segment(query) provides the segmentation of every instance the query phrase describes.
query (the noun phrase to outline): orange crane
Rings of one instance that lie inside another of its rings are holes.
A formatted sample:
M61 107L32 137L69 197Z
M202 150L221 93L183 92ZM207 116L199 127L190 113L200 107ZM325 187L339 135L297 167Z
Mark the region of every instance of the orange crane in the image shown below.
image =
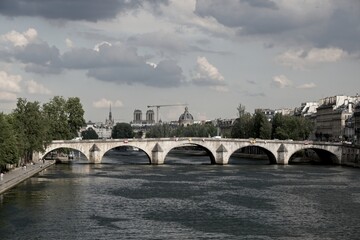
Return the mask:
M159 121L159 109L162 107L180 106L186 106L189 104L167 104L165 105L149 105L146 107L151 108L157 107L156 108L156 112L157 110L156 117L156 123L160 122Z

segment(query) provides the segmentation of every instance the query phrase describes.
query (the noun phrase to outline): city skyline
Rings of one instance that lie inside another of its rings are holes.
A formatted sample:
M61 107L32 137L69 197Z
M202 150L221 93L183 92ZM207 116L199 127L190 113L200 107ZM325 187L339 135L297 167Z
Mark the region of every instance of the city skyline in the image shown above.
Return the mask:
M111 103L114 120L128 122L132 120L134 110L139 109L146 113L148 105L186 103L195 119L200 120L236 117L237 107L241 102L249 113L258 108L298 108L302 102L312 102L328 96L342 95L355 96L360 88L360 0L339 1L333 0L292 1L276 0L236 1L196 0L178 1L158 0L150 1L138 0L134 1L118 0L103 2L82 0L54 2L15 0L4 0L0 4L0 111L7 113L14 109L18 97L26 98L30 101L48 102L53 96L79 97L83 105L86 120L105 121ZM167 121L177 119L184 110L183 106L160 108L160 119Z

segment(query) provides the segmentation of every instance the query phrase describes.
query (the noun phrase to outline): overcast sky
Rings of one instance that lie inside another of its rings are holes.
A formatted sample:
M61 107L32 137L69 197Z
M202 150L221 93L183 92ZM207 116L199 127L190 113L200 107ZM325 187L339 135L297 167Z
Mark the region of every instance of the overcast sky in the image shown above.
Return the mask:
M325 96L344 95L353 96L360 92L360 0L181 0L47 0L0 0L0 111L7 113L14 109L17 98L22 97L32 101L47 102L54 96L79 97L84 107L86 120L105 121L111 104L114 118L118 121L131 122L135 108L142 110L144 116L148 105L169 104L188 104L189 110L197 120L221 118L233 118L237 116L237 107L241 102L250 113L256 108L294 108L307 101L317 101ZM183 106L160 108L160 119L165 121L176 120L184 110Z

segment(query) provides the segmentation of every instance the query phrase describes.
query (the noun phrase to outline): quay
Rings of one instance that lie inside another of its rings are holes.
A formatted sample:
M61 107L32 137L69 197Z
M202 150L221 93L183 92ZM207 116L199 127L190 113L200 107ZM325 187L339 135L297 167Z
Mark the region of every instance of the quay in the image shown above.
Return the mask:
M0 180L0 194L1 194L14 187L20 183L30 178L38 173L55 164L55 161L51 161L47 160L45 162L39 161L34 162L34 164L30 164L26 165L26 168L22 167L19 167L9 171L9 172L5 173Z

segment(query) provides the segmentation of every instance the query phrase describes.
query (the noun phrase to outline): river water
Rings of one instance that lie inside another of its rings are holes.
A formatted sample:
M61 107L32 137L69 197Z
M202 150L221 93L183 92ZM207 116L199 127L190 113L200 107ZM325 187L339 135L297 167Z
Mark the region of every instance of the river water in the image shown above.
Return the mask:
M226 166L210 165L208 157L183 155L175 155L167 157L165 165L157 166L148 165L147 159L139 153L132 154L115 151L105 157L103 163L98 165L89 164L85 161L77 160L69 164L58 164L17 186L1 196L0 211L0 239L137 239L302 239L360 239L360 169L335 166L313 165L291 165L287 166L269 165L265 162L258 160L243 161L238 159L232 159L231 164Z

